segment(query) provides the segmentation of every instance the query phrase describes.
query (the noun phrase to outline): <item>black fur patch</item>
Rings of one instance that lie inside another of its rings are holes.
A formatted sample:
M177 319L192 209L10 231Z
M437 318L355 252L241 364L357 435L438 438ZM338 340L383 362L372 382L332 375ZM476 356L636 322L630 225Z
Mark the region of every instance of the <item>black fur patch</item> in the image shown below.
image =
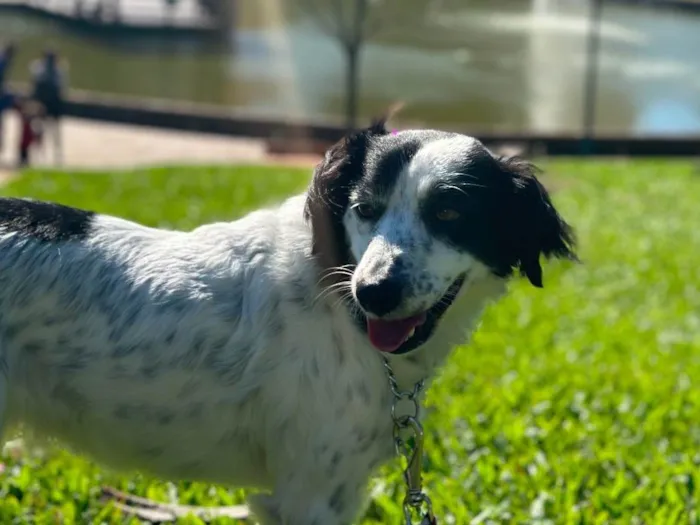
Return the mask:
M535 286L542 287L542 272L539 260L540 256L576 259L573 249L575 243L573 233L554 208L545 189L534 175L534 166L520 160L495 158L479 144L466 156L459 172L447 179L436 179L434 184L421 199L421 208L424 221L431 232L456 248L468 252L487 265L499 277L507 277L519 269ZM459 217L452 221L437 220L438 211L451 208L459 213Z
M366 192L372 198L377 195L388 197L391 193L401 173L409 164L421 146L425 144L425 140L420 140L416 137L405 137L397 135L389 135L374 141L373 147L369 149L365 162L365 176L358 182L358 189L361 195Z
M58 242L85 238L89 233L93 218L96 213L54 203L15 198L0 198L0 230L14 232L45 242Z
M376 197L387 198L391 193L401 173L411 162L421 148L434 141L451 137L455 134L434 130L421 130L419 131L405 131L396 135L384 135L371 141L365 155L363 176L357 183L357 191L361 200L375 201Z

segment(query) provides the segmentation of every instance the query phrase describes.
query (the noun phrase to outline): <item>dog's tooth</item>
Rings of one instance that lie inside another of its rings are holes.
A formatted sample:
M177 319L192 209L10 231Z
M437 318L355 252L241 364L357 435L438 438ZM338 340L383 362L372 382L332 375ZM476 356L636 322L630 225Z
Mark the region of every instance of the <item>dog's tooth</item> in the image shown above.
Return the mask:
M410 339L415 333L415 328L412 328L408 334L406 338L406 340Z

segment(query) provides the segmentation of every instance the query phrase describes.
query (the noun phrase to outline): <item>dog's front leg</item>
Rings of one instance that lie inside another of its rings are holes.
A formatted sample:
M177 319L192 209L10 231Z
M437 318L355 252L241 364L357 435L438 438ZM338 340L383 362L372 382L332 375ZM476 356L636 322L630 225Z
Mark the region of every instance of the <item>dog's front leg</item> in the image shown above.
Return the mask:
M362 505L365 487L370 474L370 468L362 468L362 460L354 464L349 456L344 462L339 451L331 456L336 463L332 471L318 464L315 469L312 462L288 474L284 480L278 483L273 493L269 495L255 495L249 501L252 512L262 525L351 525L357 517Z

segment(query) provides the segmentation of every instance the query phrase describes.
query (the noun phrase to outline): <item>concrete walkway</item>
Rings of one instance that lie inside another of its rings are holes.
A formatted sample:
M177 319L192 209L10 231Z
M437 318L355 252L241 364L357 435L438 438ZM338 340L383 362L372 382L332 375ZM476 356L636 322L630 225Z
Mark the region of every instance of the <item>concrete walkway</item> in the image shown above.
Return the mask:
M267 154L264 141L256 139L236 138L125 125L67 118L62 121L63 143L63 162L60 168L66 170L109 169L126 169L159 165L218 164L257 164L266 163L297 164L310 167L317 159L313 157L272 157ZM15 172L19 127L19 123L15 113L6 113L3 121L5 133L3 150L0 154L0 173L6 177ZM52 135L47 134L43 145L33 154L32 165L36 167L57 167L53 161Z

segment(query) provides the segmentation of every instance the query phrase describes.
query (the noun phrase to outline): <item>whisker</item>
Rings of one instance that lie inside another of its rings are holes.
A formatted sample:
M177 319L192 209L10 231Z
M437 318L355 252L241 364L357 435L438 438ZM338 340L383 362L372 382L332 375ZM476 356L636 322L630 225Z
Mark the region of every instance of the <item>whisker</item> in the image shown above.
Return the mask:
M326 298L334 292L338 291L342 291L351 292L351 288L349 282L339 282L341 283L336 283L325 288L318 294L314 300L314 303Z
M328 272L322 275L318 282L319 283L322 281L334 276L347 277L352 277L353 273L352 272L348 272L336 270L335 270L331 272Z
M352 271L356 266L357 265L353 263L349 263L344 265L326 268L325 270L326 272L331 271L339 270L348 271Z
M344 289L346 287L350 286L350 283L347 281L342 281L323 287L322 288L317 297L317 298L325 294Z
M321 279L321 281L330 277L336 277L334 276L343 277L348 277L352 278L353 273L345 273L336 271L326 275L326 276ZM345 279L348 280L350 279Z
M486 186L484 185L468 183L461 184L462 187L450 184L441 185L442 188L454 190L464 194L464 195L469 196L469 194L465 191L464 187L479 188L486 188Z
M349 306L354 307L355 303L351 290L348 290L343 293L339 294L338 298L336 300L332 305L333 308L346 301Z
M337 274L330 274L326 276L318 280L318 281L315 286L322 286L323 281L327 280L331 277L337 276L342 278L339 282L348 283L350 282L351 275Z
M346 266L356 266L353 264L351 265L344 265L344 266L328 268L323 271L321 276L319 280L316 284L318 285L324 280L330 277L335 276L352 277L354 271Z
M348 302L348 305L352 308L354 304L354 301L350 301L353 295L349 294L345 294L338 297L338 299L333 303L332 307L334 308L343 303L344 302Z
M351 291L351 285L350 281L339 281L341 282L334 283L324 287L314 300L316 302L321 299L324 298L334 292L339 290L341 291L345 290L347 291Z
M462 178L462 177L466 179L478 180L479 178L479 177L473 174L469 173L464 173L460 174L460 178Z
M328 268L323 274L324 276L336 274L345 275L352 275L353 273L354 272L350 269L342 268Z

